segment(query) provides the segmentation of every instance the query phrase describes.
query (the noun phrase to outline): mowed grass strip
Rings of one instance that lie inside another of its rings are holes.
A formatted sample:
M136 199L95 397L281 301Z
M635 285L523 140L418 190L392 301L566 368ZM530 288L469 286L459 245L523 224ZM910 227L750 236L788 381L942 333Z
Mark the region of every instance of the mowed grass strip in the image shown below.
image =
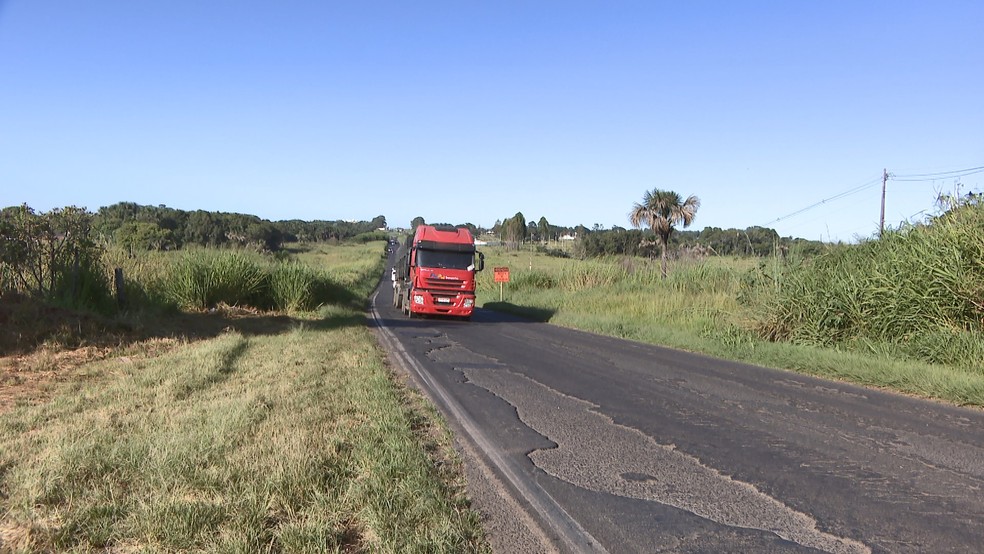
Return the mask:
M0 524L1 550L15 552L112 551L297 552L470 552L487 550L476 514L469 509L447 434L411 403L411 392L394 385L370 331L359 321L360 310L335 306L311 321L282 334L245 336L237 332L186 345L165 356L149 359L104 361L92 371L103 376L71 388L44 405L20 408L0 417Z

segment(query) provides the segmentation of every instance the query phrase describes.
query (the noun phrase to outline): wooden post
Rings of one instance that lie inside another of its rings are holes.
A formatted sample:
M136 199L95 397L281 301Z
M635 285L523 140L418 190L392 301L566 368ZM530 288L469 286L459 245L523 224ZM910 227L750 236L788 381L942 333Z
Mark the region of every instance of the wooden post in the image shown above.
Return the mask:
M122 310L126 305L126 300L124 279L123 270L122 268L115 268L114 273L114 284L118 305Z
M73 304L76 305L80 302L81 293L80 292L80 271L79 254L76 252L74 257L70 293L70 297Z

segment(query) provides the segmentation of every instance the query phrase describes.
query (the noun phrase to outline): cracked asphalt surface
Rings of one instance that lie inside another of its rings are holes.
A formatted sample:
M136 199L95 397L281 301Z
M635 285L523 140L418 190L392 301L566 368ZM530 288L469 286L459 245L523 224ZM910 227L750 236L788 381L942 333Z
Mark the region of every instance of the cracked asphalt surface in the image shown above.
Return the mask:
M470 322L441 319L408 319L390 306L391 291L384 285L375 299L374 316L383 344L447 415L466 461L470 493L482 514L494 549L499 552L980 552L984 541L984 413L813 378L535 323L478 309Z

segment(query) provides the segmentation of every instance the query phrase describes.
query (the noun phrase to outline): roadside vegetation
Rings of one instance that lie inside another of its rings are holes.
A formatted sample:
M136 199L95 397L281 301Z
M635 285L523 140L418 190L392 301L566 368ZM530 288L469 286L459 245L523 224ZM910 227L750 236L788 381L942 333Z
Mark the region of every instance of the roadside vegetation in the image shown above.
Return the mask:
M90 296L82 295L73 254L51 257L51 242L15 234L8 225L4 237L21 236L20 250L5 250L0 316L4 335L0 357L0 552L182 551L231 552L487 552L477 513L469 508L459 464L449 434L434 410L390 371L365 320L366 298L382 274L384 242L293 244L275 254L248 249L187 248L173 252L99 248L92 242ZM20 270L36 265L56 270L41 290L20 286ZM118 266L125 274L125 305L116 304L111 275ZM71 240L74 236L55 229L50 236ZM57 229L61 221L44 213L47 223Z
M610 256L576 260L550 244L525 248L485 247L487 265L511 267L511 282L505 286L505 302L499 302L500 289L489 272L480 275L479 300L485 307L513 312L565 326L779 368L789 369L969 405L984 406L984 225L984 205L971 203L956 207L927 224L903 228L855 245L828 245L819 253L780 248L763 257L705 256L679 250L666 279L655 259L635 256Z
M110 224L74 207L38 215L24 206L0 211L0 516L0 550L16 552L113 551L468 552L487 550L476 514L469 509L451 439L434 411L389 372L365 322L365 300L383 272L383 244L361 226L296 225L297 229L326 230L317 241L250 242L226 228L219 246L187 239L210 218L186 213L181 245L132 239L158 236L169 224L164 217L151 228L125 218ZM855 245L827 245L781 238L767 229L659 233L654 218L641 211L637 222L650 230L559 229L545 220L527 223L521 212L498 223L501 245L483 247L489 267L510 266L504 301L490 271L479 274L479 304L560 325L969 405L984 407L984 206L974 198L923 224L898 229ZM575 240L558 241L560 230L578 235ZM113 286L116 273L124 277L119 291Z

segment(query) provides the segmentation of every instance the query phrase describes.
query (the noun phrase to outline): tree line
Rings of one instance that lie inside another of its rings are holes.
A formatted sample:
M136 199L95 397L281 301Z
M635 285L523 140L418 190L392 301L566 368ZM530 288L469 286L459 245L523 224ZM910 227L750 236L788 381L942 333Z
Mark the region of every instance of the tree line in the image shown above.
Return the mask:
M497 220L491 229L477 228L470 224L465 224L477 237L481 233L491 233L507 247L516 248L532 243L548 243L567 237L575 239L573 251L575 256L583 258L619 255L655 258L661 254L659 237L651 228L639 229L628 229L618 226L607 229L598 224L588 227L582 224L574 226L560 226L551 224L545 217L528 221L522 212L518 212L513 216ZM702 231L674 229L668 238L667 251L670 256L681 254L757 257L774 255L777 247L782 254L793 250L807 256L818 254L823 248L823 243L799 238L781 237L774 229L756 226L743 229L732 228L706 227ZM414 222L419 223L424 220L418 217Z
M373 239L380 238L373 234L379 229L386 227L386 218L381 215L370 221L303 221L299 220L269 221L254 215L199 210L189 211L163 206L147 206L129 202L121 202L98 210L92 217L92 224L95 234L104 241L118 244L132 251L178 249L188 245L212 247L231 245L246 246L268 251L278 251L284 243L338 241L350 239L363 235Z
M519 211L515 216L497 220L491 228L487 228L469 223L458 224L450 226L468 229L473 236L491 235L508 247L514 248L524 243L533 242L545 242L558 239L563 235L577 233L576 228L560 227L551 225L544 216L537 221L527 222L523 214ZM419 216L412 219L410 223L411 231L421 224L428 224L423 217ZM442 223L431 223L435 225L450 225Z
M548 244L566 237L573 240L573 255L582 258L620 255L655 258L661 255L659 236L651 228L639 229L628 229L618 226L606 229L599 224L588 227L582 224L574 226L560 226L549 223L546 217L528 221L521 211L512 216L496 220L490 229L466 223L453 226L468 228L475 237L490 234L507 248L517 248L531 244ZM700 231L675 229L668 235L667 252L670 257L681 254L757 257L774 255L778 246L780 254L794 250L809 257L822 251L822 242L789 237L780 237L775 229L753 226L746 229L707 227ZM423 217L417 216L410 223L411 230L426 222Z
M713 255L743 257L773 256L778 245L780 253L794 250L806 256L816 255L823 250L823 242L790 237L781 237L774 229L755 226L744 229L707 227L700 231L692 230L676 230L667 242L670 255L685 253L700 255ZM617 226L610 229L596 231L588 229L575 246L575 253L581 257L592 257L620 255L656 258L661 252L655 235L650 230L625 229Z

